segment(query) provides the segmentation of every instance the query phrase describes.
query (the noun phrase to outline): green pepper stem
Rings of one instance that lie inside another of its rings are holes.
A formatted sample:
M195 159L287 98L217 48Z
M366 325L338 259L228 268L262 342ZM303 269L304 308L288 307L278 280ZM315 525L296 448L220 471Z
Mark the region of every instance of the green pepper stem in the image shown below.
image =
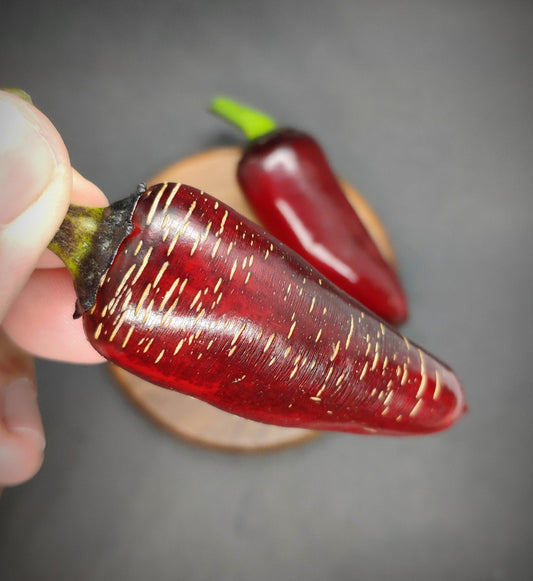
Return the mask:
M217 96L212 101L210 107L210 111L237 126L244 134L248 140L252 140L262 136L276 129L278 125L274 119L263 112L245 105L225 96Z
M80 267L86 257L90 252L94 234L98 230L99 224L102 219L104 208L98 208L70 205L67 213L58 231L48 246L48 248L60 258L75 279L79 276Z
M122 241L133 229L131 216L136 203L143 190L138 190L136 194L104 208L96 208L71 205L58 231L48 246L63 262L72 275L77 298L77 302L74 317L78 317L93 306L100 283L112 262Z
M3 91L10 93L19 97L31 104L33 104L33 102L31 96L25 91L21 89L13 87L9 87L5 88L2 88Z

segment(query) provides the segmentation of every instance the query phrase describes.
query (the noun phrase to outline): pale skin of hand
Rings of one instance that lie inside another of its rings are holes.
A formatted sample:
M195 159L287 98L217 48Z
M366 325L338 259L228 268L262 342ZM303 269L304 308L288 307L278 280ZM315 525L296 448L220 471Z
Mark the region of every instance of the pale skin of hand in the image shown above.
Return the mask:
M45 358L77 363L97 363L102 361L101 357L90 345L84 335L81 320L73 320L74 307L76 299L71 276L57 256L45 248L36 267L12 304L2 324L8 335L20 346L34 355ZM90 206L106 206L107 201L103 193L93 184L84 178L76 171L72 169L71 203Z
M44 450L44 430L37 403L37 391L31 355L75 363L97 363L103 361L86 340L80 320L73 320L75 297L71 277L60 261L46 248L61 222L70 203L91 206L106 206L107 200L103 193L71 167L66 147L54 126L39 110L19 98L0 90L0 387L0 487L18 484L32 477L42 465Z

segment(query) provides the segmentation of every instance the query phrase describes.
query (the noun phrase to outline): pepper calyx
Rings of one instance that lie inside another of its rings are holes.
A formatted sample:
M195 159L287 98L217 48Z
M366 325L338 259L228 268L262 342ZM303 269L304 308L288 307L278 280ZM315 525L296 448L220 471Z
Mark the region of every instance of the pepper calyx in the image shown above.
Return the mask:
M146 188L142 183L135 193L106 207L99 208L71 205L58 231L48 246L63 262L72 275L77 298L73 317L78 318L93 307L100 284L112 263L122 242L133 231L132 214L139 198Z

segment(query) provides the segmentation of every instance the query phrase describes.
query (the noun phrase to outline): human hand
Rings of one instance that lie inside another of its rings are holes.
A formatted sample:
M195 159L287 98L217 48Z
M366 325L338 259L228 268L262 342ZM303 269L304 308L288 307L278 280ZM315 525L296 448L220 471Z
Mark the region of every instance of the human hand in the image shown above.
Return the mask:
M50 121L32 105L15 96L0 90L0 322L5 333L0 333L0 486L18 484L33 476L42 464L44 445L44 433L38 406L32 359L7 341L6 335L26 352L42 357L81 363L90 363L103 361L86 340L80 320L72 320L75 296L70 275L59 260L46 247L60 225L70 203L98 206L107 205L106 198L99 189L72 169L66 148L59 134Z

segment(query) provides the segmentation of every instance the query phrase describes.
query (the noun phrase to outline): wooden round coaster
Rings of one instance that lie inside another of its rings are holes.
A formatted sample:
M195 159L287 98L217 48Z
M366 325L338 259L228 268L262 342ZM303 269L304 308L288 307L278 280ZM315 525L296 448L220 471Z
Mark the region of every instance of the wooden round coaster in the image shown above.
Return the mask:
M113 364L109 364L112 372L125 394L153 420L174 434L200 444L218 449L242 452L257 452L277 449L302 443L317 436L318 432L302 429L273 426L245 419L225 412L195 398L156 386L137 377ZM179 182L192 185L218 198L255 222L259 221L241 191L236 178L236 167L242 153L239 147L223 147L200 153L179 161L163 170L150 179L148 186L163 182ZM391 264L395 264L393 248L384 228L375 213L363 197L349 183L340 180L348 198L358 213L385 259Z

